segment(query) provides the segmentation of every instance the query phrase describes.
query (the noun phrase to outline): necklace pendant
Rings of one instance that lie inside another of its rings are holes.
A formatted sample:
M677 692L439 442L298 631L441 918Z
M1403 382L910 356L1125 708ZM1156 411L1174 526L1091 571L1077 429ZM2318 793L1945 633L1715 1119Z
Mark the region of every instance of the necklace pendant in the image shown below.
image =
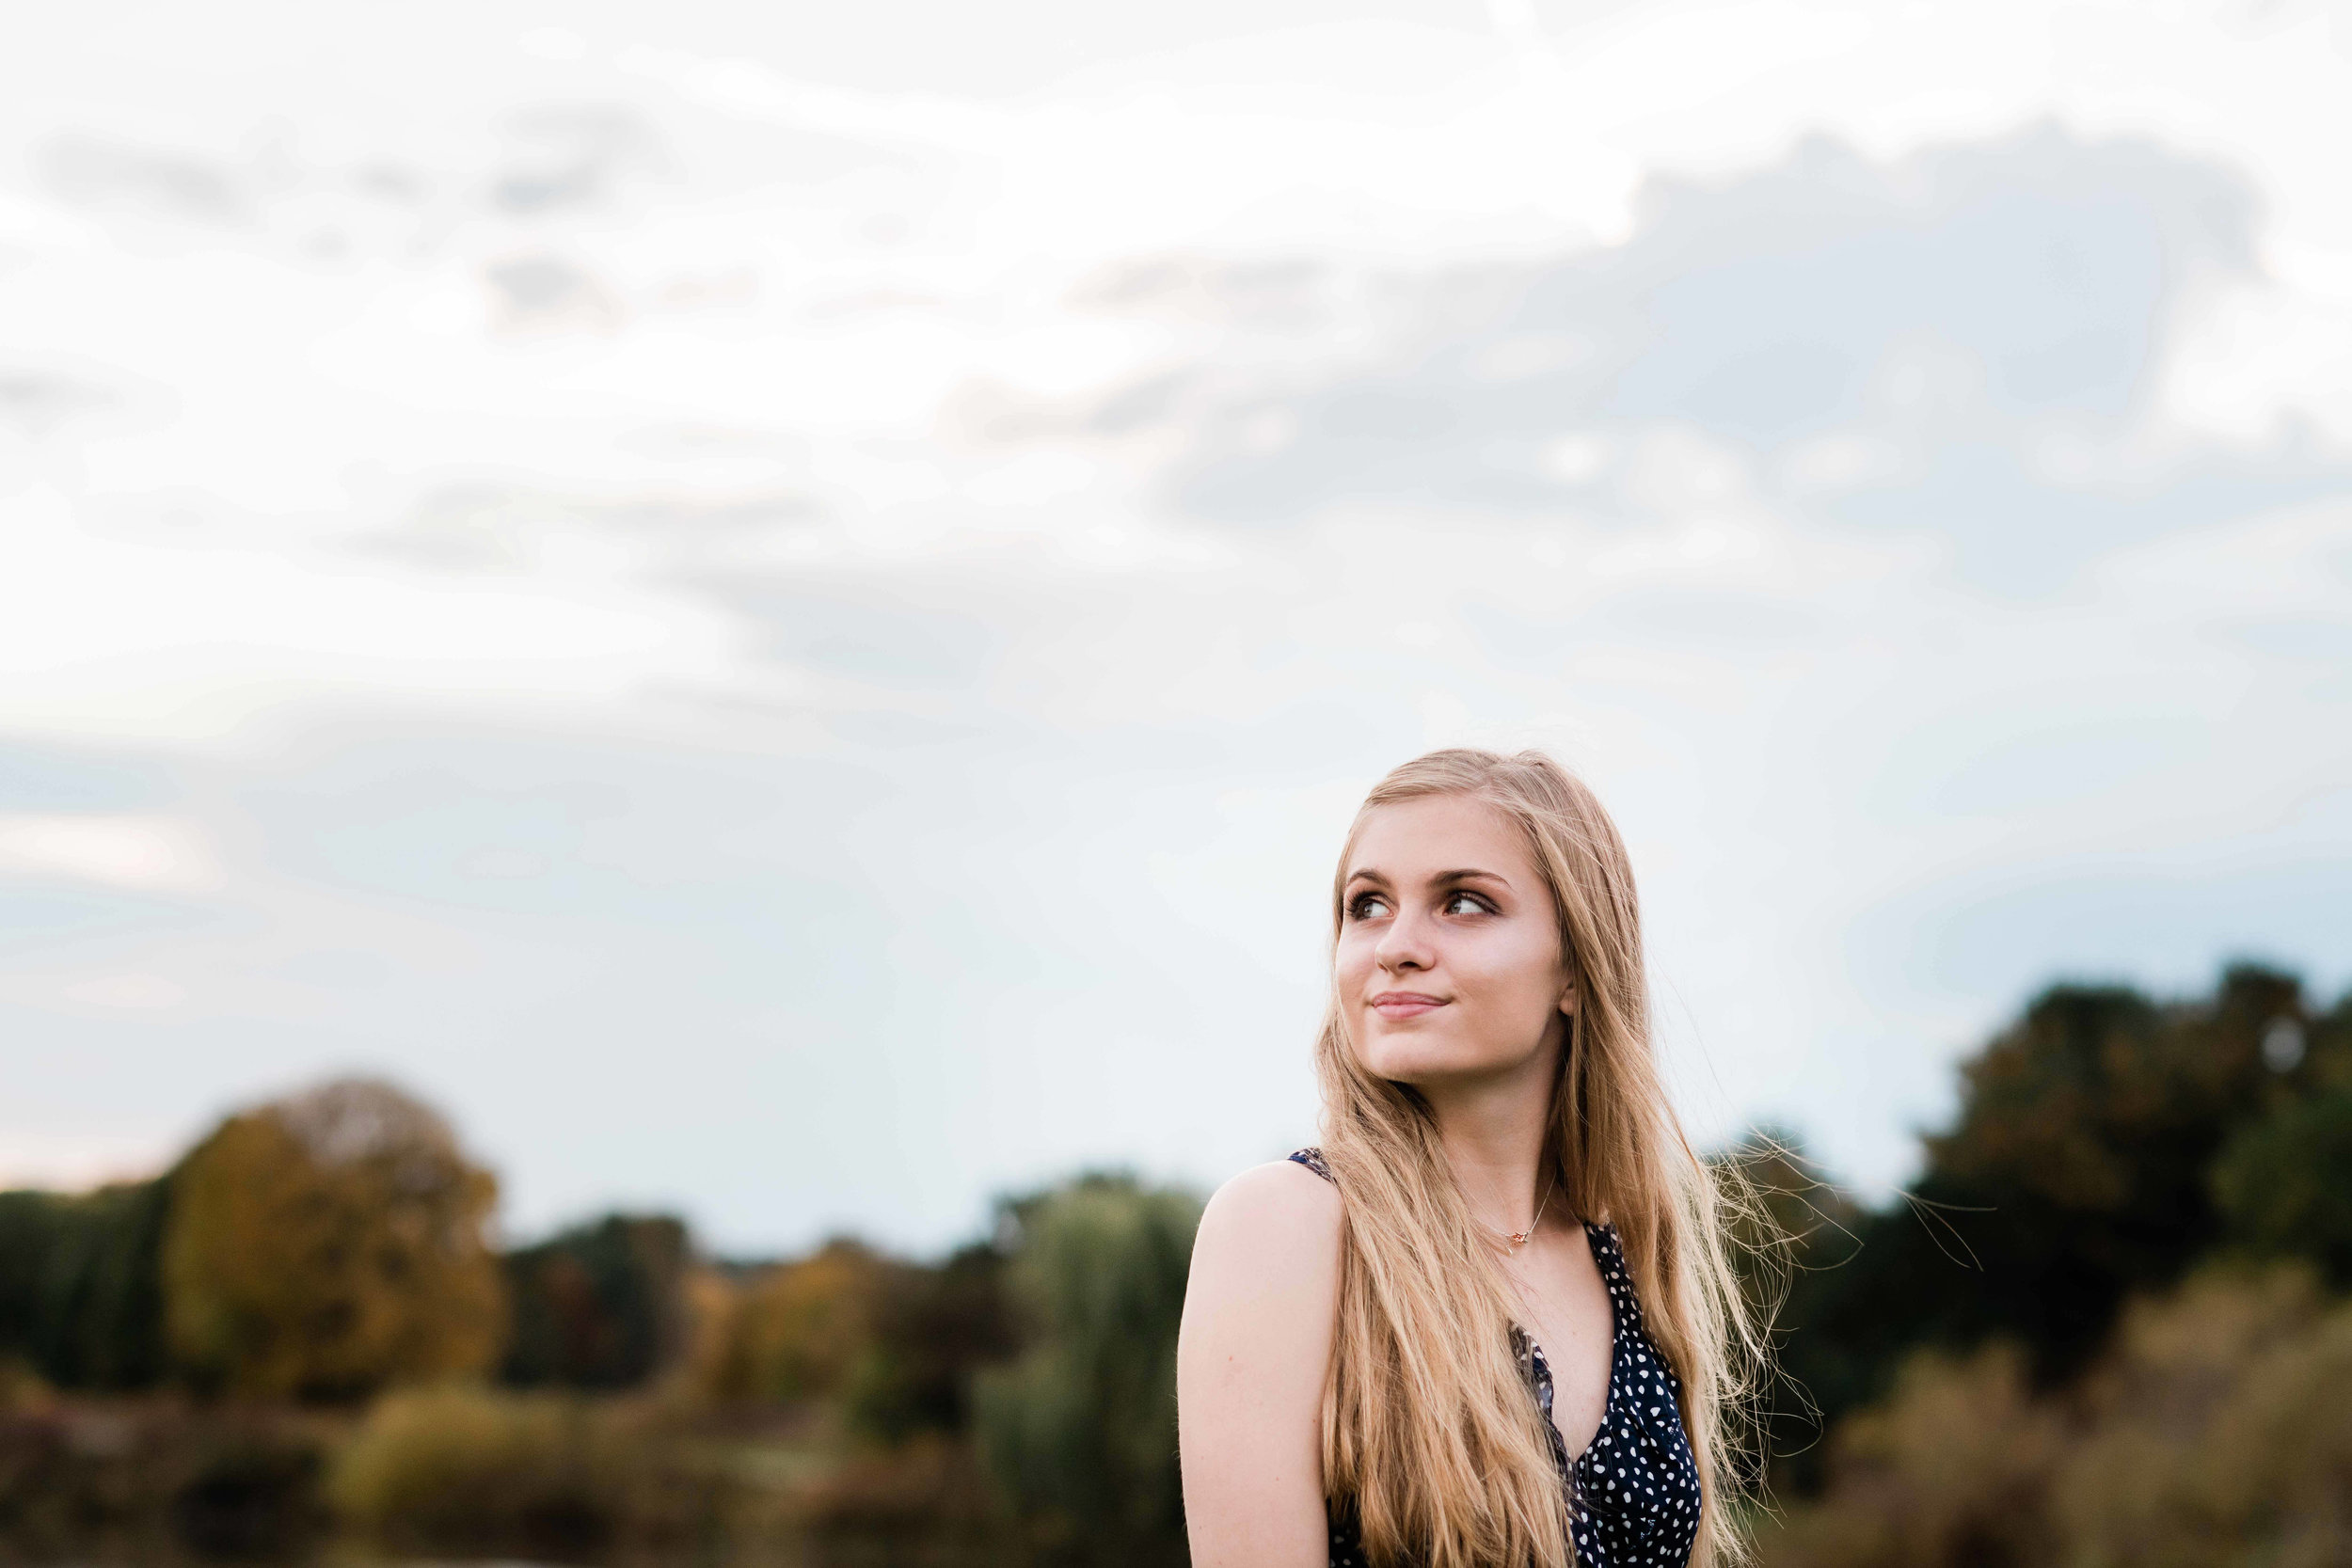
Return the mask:
M1530 1232L1524 1232L1510 1233L1507 1239L1512 1245L1517 1246L1524 1243L1528 1239Z

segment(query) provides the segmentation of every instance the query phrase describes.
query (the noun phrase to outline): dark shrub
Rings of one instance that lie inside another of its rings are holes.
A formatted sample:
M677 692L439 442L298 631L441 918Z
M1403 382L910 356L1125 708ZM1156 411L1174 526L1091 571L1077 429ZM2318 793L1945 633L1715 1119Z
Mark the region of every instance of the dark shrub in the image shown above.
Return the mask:
M299 1557L317 1542L327 1520L320 1495L326 1443L310 1420L282 1412L195 1409L156 1401L141 1405L67 1403L0 1416L0 1557L32 1560L180 1557L285 1560Z

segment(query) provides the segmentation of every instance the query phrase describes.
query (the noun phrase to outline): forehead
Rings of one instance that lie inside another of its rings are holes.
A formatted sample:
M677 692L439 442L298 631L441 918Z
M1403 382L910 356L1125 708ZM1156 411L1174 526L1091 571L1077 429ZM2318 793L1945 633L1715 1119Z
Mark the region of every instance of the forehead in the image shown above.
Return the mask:
M1471 797L1440 794L1378 805L1364 816L1343 870L1345 876L1372 870L1402 883L1445 872L1476 869L1497 873L1522 889L1532 885L1536 872L1523 833L1515 821L1495 806Z

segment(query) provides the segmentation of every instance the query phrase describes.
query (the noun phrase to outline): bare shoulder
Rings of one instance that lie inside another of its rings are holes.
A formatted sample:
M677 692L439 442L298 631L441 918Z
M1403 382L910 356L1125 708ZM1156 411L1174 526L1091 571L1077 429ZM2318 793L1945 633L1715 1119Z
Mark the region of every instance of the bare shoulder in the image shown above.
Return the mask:
M1240 1296L1263 1305L1271 1298L1304 1296L1303 1305L1327 1310L1336 1299L1342 1213L1341 1198L1332 1184L1296 1163L1282 1160L1243 1170L1217 1190L1204 1211L1193 1254L1192 1289L1215 1296Z
M1321 1564L1327 1559L1320 1424L1341 1286L1342 1206L1332 1185L1298 1164L1279 1162L1246 1170L1220 1187L1204 1211L1193 1254L1177 1355L1178 1432L1192 1561L1203 1568Z
M1295 1243L1302 1227L1311 1231L1329 1230L1336 1240L1342 1213L1342 1202L1334 1184L1295 1161L1282 1160L1253 1166L1232 1177L1212 1196L1203 1216L1203 1229L1214 1226L1240 1240L1272 1228Z
M1331 1184L1295 1163L1279 1162L1246 1170L1224 1184L1207 1204L1194 1246L1179 1340L1179 1402L1185 1427L1197 1436L1228 1421L1243 1426L1270 1422L1283 1430L1311 1431L1334 1329L1341 1285L1342 1202Z

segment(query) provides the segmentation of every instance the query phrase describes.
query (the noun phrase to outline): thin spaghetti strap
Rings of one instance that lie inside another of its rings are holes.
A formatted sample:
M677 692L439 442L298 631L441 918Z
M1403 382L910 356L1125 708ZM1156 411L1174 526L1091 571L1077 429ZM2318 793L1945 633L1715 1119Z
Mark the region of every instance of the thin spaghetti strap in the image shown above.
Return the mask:
M1336 1181L1319 1148L1310 1147L1294 1151L1286 1158L1301 1164L1327 1181L1332 1181L1336 1186Z

